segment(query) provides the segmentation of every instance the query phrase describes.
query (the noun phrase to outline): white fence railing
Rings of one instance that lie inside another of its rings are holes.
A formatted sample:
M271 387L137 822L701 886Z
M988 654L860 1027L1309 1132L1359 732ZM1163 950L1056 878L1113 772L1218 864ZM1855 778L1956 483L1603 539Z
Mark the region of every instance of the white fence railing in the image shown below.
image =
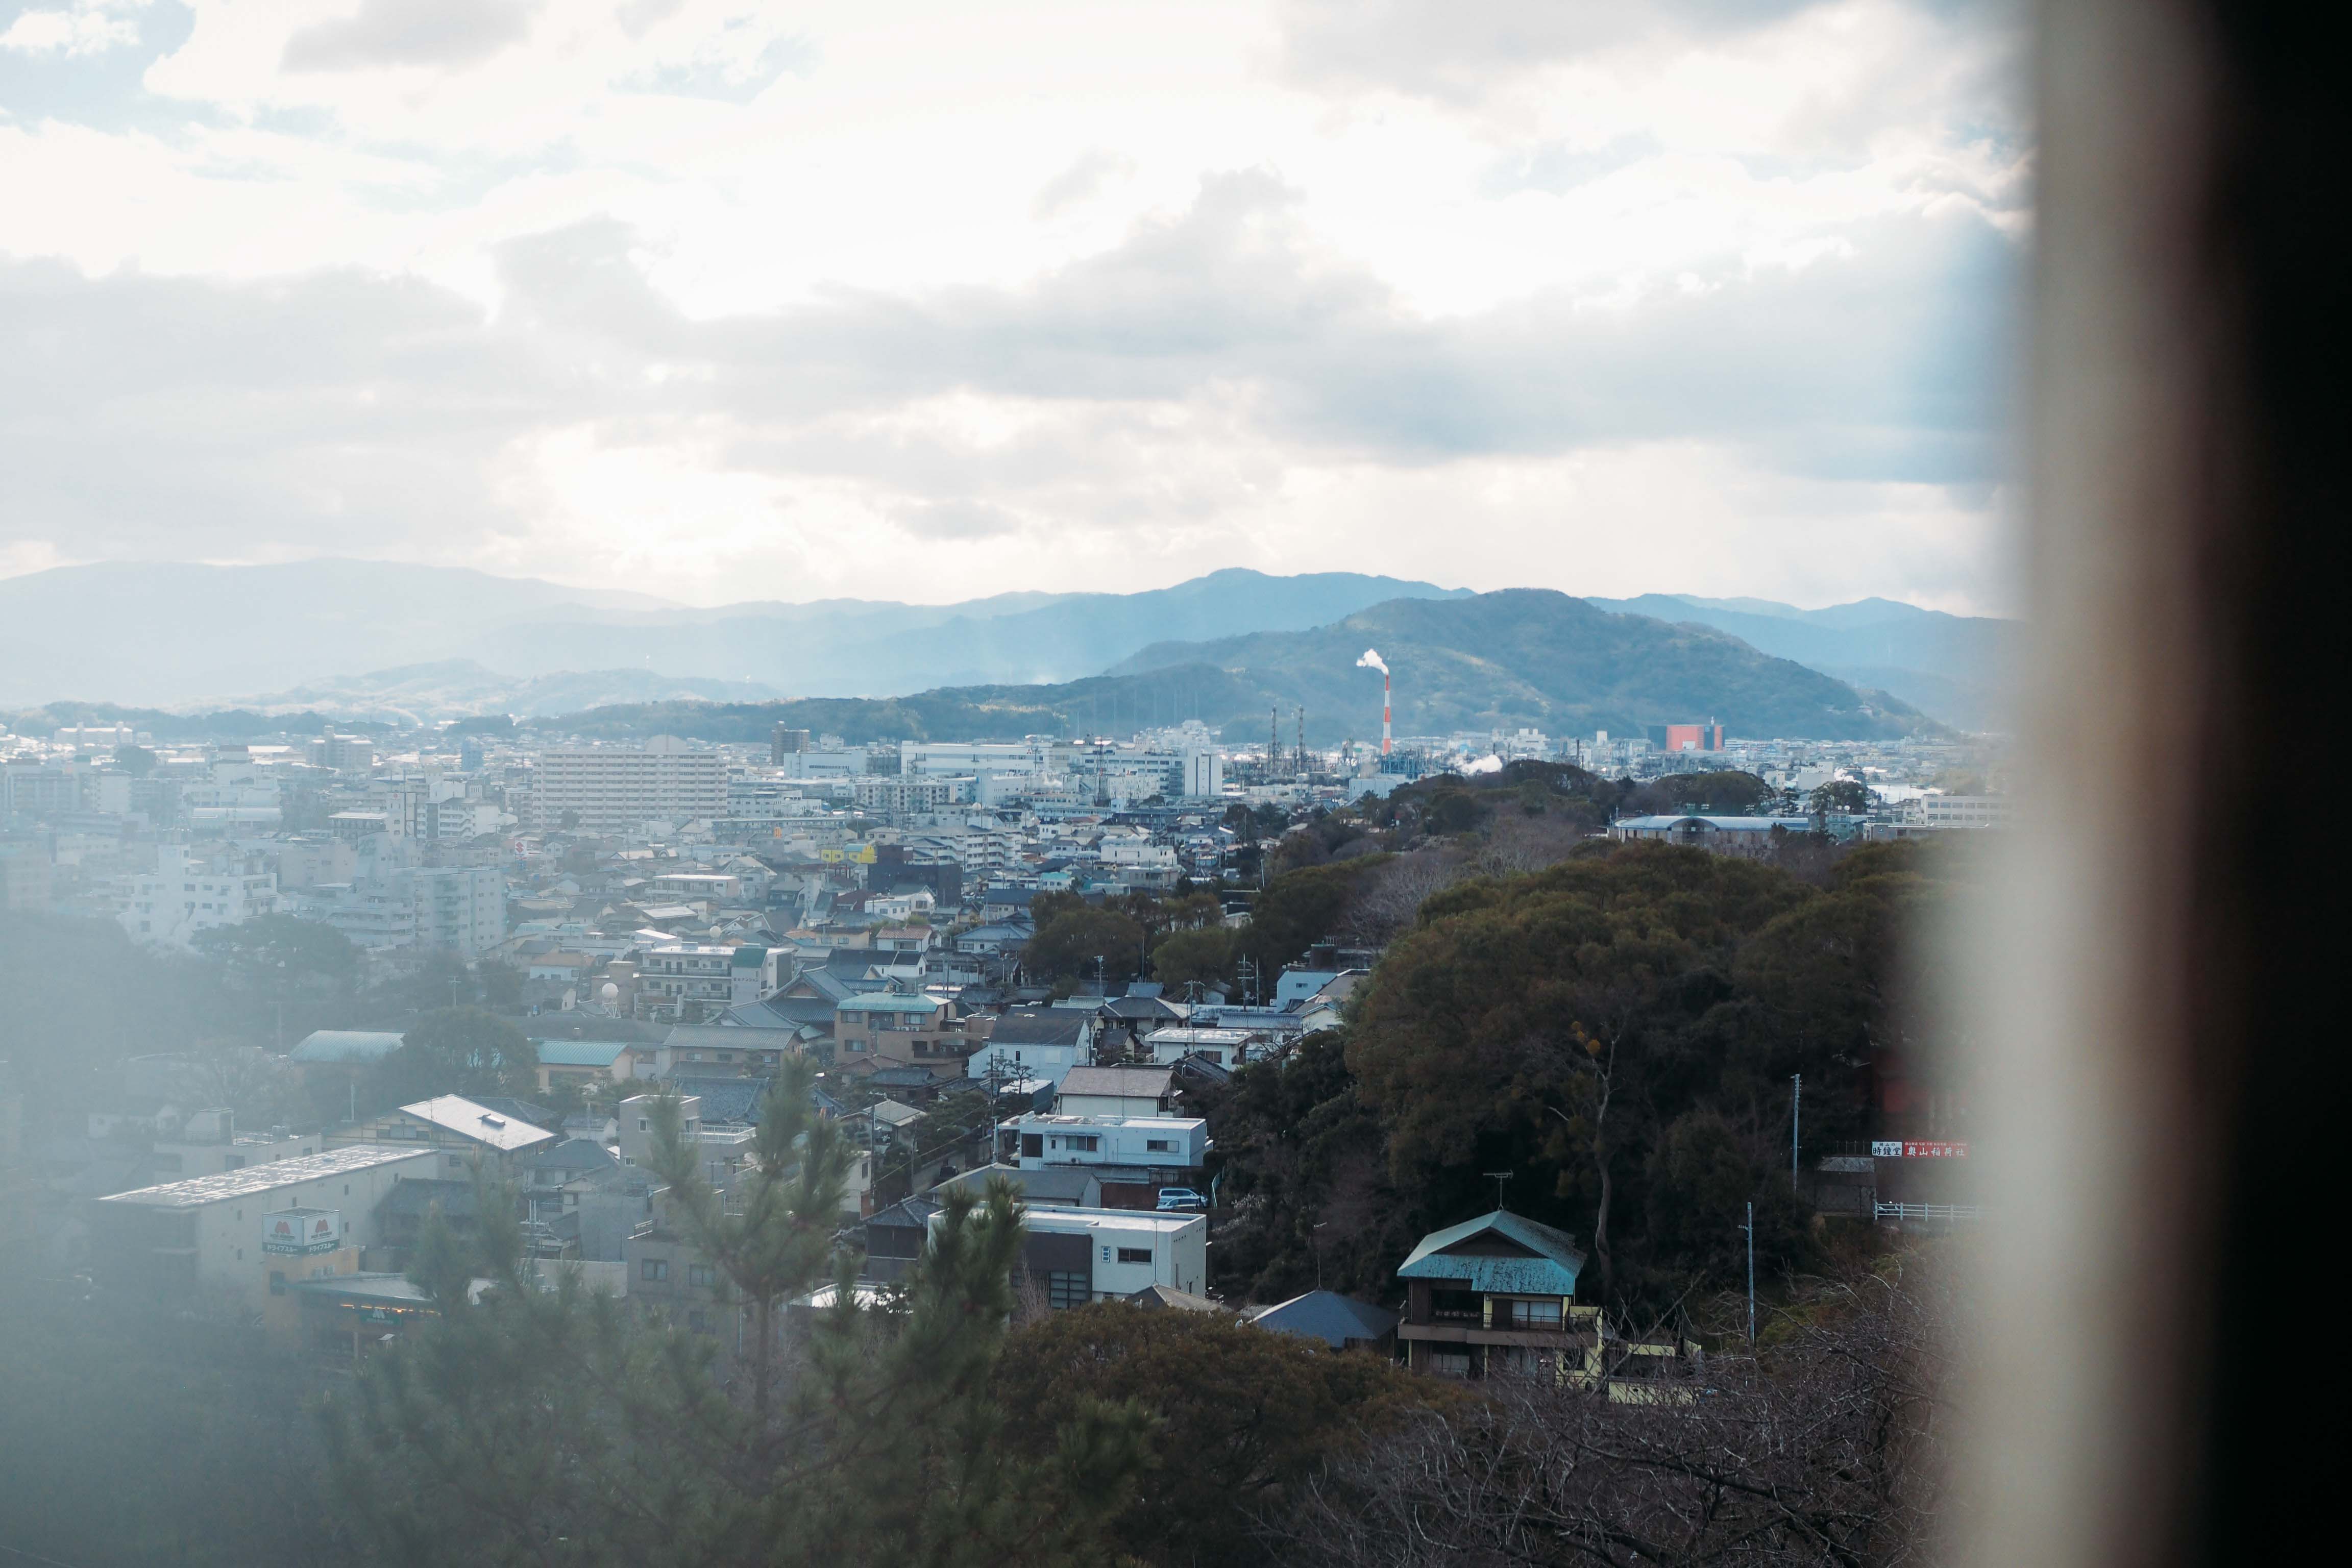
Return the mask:
M1875 1218L1882 1220L1912 1221L1937 1223L1974 1222L1984 1218L1986 1211L1982 1205L1890 1203L1879 1202L1874 1205Z

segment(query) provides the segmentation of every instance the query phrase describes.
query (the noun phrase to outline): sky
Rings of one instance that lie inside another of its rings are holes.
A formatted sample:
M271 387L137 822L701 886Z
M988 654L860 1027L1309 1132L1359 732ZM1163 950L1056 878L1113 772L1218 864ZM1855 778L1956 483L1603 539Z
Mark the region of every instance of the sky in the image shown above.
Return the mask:
M1748 595L1818 605L1874 594L1966 614L2009 610L2005 422L2032 196L2017 19L1999 0L1225 0L758 5L716 0L0 0L0 577L93 560L270 562L331 555L457 565L702 603L840 596L941 602L1022 588L1140 590L1222 568L1377 571L1454 586Z

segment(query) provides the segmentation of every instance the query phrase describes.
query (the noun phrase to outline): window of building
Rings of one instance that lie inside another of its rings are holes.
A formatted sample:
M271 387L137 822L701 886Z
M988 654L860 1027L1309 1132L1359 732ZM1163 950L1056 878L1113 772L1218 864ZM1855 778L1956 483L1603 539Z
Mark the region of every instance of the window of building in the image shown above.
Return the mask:
M274 1296L283 1296L287 1289L286 1279L282 1271L271 1270L268 1276L268 1293Z
M1032 1158L1038 1158L1043 1156L1045 1141L1043 1134L1029 1134L1025 1133L1021 1135L1021 1152L1024 1157Z
M1546 1328L1558 1329L1562 1323L1561 1301L1556 1298L1538 1300L1521 1300L1497 1304L1498 1309L1507 1307L1508 1321L1513 1326L1541 1329Z
M1046 1277L1046 1289L1048 1307L1054 1310L1066 1310L1087 1304L1090 1298L1088 1276L1080 1272L1049 1271Z
M1433 1351L1428 1353L1428 1368L1433 1374L1444 1376L1467 1377L1470 1368L1470 1358L1467 1352Z
M1147 1140L1146 1147L1148 1152L1173 1152L1174 1144L1172 1140Z
M1477 1318L1482 1316L1480 1297L1476 1291L1441 1289L1432 1290L1432 1310L1434 1316L1441 1318Z
M1122 1264L1137 1264L1149 1265L1154 1260L1150 1248L1120 1247L1117 1250L1117 1261Z
M692 1287L708 1288L712 1285L714 1278L714 1267L709 1265L689 1265L687 1282Z
M647 1281L666 1281L668 1276L668 1264L666 1259L646 1258L641 1261L641 1279Z

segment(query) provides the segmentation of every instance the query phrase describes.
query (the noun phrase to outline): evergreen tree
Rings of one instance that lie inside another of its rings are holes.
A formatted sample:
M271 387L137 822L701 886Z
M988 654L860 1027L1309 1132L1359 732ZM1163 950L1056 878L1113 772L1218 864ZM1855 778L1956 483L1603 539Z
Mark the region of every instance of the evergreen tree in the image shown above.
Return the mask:
M901 1563L951 1568L1010 1561L1047 1564L1103 1561L1105 1531L1133 1494L1151 1422L1133 1405L1081 1399L1066 1412L1049 1456L1027 1457L1000 1438L1006 1422L989 1385L1011 1310L1023 1224L1011 1189L952 1196L915 1270L881 1305L862 1304L835 1229L850 1148L811 1108L811 1070L797 1061L781 1074L763 1106L752 1169L724 1196L705 1181L675 1100L656 1110L654 1174L665 1184L667 1225L725 1280L727 1299L746 1316L744 1355L730 1375L712 1336L682 1332L557 1270L552 1289L540 1286L524 1257L511 1194L486 1188L471 1253L435 1215L420 1238L414 1278L441 1313L438 1322L372 1357L330 1423L335 1474L361 1539L380 1561L406 1563L679 1564ZM804 1333L785 1332L784 1305L831 1281Z

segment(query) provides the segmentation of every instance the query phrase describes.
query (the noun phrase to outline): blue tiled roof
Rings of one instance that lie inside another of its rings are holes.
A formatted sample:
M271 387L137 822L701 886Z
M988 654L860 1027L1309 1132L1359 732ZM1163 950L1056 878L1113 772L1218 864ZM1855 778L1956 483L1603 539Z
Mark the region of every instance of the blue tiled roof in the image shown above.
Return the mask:
M1499 1210L1424 1237L1397 1272L1399 1279L1444 1281L1484 1293L1572 1296L1585 1258L1565 1233L1506 1211ZM1489 1232L1527 1250L1517 1253L1453 1253L1446 1250Z

